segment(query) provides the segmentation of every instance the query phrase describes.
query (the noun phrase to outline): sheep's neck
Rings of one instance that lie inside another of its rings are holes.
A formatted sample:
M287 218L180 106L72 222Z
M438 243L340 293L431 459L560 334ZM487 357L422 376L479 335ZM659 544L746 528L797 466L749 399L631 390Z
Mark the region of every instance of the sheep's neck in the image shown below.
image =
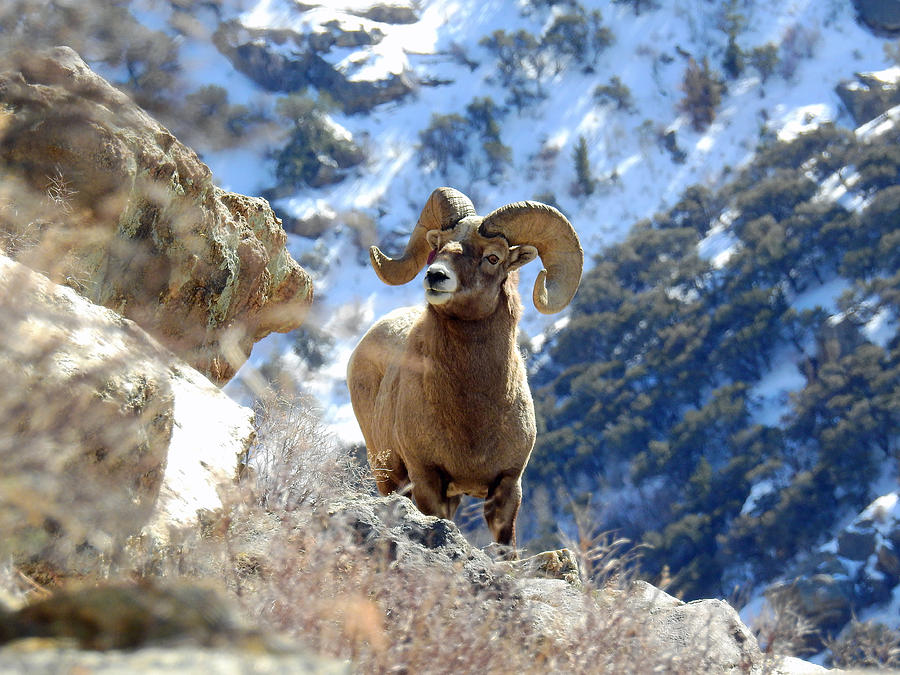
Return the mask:
M433 328L427 349L431 358L426 372L431 375L432 383L439 390L434 392L436 396L446 395L448 385L464 397L470 394L476 397L492 395L499 389L501 395L508 394L510 369L517 367L518 361L513 353L517 348L517 325L521 310L517 291L504 288L495 311L489 317L479 320L464 320L443 316L429 307Z

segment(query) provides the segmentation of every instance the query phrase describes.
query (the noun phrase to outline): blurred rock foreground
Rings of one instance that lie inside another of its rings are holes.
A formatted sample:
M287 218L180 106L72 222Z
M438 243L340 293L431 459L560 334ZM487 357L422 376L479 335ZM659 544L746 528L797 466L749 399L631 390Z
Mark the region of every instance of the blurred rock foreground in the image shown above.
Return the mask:
M181 361L129 319L90 302L28 268L0 254L0 372L4 377L0 396L0 459L4 467L0 481L0 556L18 562L41 561L80 573L94 570L121 550L127 538L141 533L165 539L170 528L193 526L198 509L221 508L218 488L232 481L254 435L253 412L234 402L207 379Z
M797 659L765 656L733 608L719 599L685 603L644 582L635 582L623 588L603 588L587 593L571 575L574 558L569 551L548 552L517 563L496 563L482 551L471 546L453 523L419 513L406 497L350 494L323 503L305 529L320 539L350 543L367 553L373 568L387 565L395 574L407 579L442 578L469 585L485 597L503 598L527 622L529 635L539 634L547 644L568 644L597 611L625 625L624 639L634 645L618 643L609 648L633 655L636 673L656 665L663 672L810 674L825 670ZM60 592L17 609L0 613L0 670L16 673L55 672L53 668L88 668L93 672L162 672L168 665L182 672L200 672L211 666L218 672L290 673L295 672L337 673L354 671L349 663L315 657L248 624L227 601L211 589L183 583L169 584L146 582L139 584L115 584ZM607 664L597 663L597 672L608 672ZM434 672L448 672L437 663ZM426 620L441 620L436 614Z
M134 321L189 364L219 384L227 382L246 359L254 343L273 332L287 332L299 326L312 299L311 279L285 250L286 234L266 200L226 192L214 185L210 169L156 121L95 73L68 47L44 51L10 50L0 65L0 243L8 255L76 290L83 296Z

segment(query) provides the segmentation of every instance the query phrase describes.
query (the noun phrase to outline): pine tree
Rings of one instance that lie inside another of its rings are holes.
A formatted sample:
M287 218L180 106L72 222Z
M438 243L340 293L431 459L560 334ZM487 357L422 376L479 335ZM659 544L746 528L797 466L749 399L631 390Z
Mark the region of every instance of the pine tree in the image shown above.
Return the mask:
M778 64L778 47L774 44L770 43L763 46L754 48L750 53L750 64L756 69L760 76L762 83L765 84L768 79L774 72Z
M573 153L576 175L576 194L581 195L589 195L594 192L596 185L596 181L592 176L589 159L588 145L585 137L581 135L575 148Z
M697 131L703 131L710 125L715 118L717 107L720 103L724 87L709 66L708 59L704 57L701 65L692 58L685 73L681 88L685 95L679 104L680 109L690 116L693 128Z
M738 45L734 36L730 36L723 61L723 67L726 73L731 79L735 79L742 74L745 66L743 52Z

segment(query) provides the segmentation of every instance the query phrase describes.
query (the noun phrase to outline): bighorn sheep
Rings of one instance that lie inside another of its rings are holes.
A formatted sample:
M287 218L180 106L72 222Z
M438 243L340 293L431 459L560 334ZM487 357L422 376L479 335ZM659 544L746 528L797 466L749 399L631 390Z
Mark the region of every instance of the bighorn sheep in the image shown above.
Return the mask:
M409 282L428 263L424 281L427 306L397 309L376 322L364 336L349 360L347 376L352 405L365 439L369 463L381 494L410 489L417 507L426 514L452 519L464 493L484 500L484 516L496 542L515 547L515 520L521 501L521 477L533 447L536 432L534 410L523 359L517 345L518 321L523 311L517 288L518 268L539 255L544 266L535 283L533 297L536 309L547 314L561 311L571 301L580 280L584 256L577 235L568 220L556 208L536 202L512 203L480 218L468 197L450 187L433 191L401 257L392 260L374 246L370 249L371 264L382 281L393 286Z

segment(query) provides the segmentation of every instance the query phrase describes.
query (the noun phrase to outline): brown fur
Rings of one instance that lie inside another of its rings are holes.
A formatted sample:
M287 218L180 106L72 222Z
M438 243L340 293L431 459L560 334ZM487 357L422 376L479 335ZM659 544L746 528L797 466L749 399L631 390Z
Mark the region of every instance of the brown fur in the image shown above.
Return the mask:
M352 404L366 442L369 461L382 494L410 490L418 508L428 514L452 519L463 493L485 499L484 514L497 542L515 547L515 520L521 500L521 477L535 440L535 417L524 364L517 345L517 324L523 310L516 287L518 267L536 256L533 246L509 247L502 238L486 238L469 231L460 243L442 234L437 259L452 267L460 277L460 288L446 304L407 308L387 314L366 333L351 357L347 372ZM496 266L484 261L493 252L502 259Z

